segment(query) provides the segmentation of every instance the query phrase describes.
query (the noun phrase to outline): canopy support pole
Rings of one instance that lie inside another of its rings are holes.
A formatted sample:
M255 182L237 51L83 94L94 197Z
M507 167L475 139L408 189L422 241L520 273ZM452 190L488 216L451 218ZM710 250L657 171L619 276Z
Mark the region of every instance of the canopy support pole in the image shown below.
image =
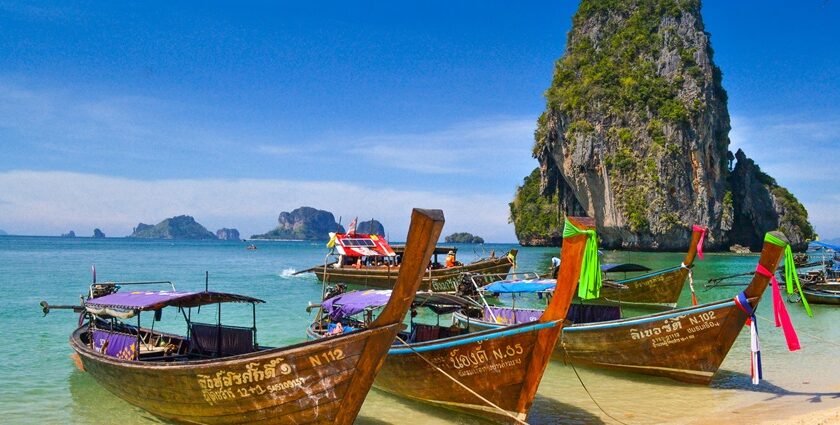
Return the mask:
M469 275L470 282L471 282L479 295L480 299L481 299L495 324L497 322L497 318L484 297L482 292L475 281L474 276Z

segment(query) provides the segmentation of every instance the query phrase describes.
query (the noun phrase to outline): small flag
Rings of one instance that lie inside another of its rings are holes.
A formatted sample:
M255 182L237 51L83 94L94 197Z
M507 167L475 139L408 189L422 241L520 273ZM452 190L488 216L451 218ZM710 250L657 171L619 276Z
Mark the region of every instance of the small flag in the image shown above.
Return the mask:
M347 233L348 234L355 234L356 232L357 221L358 217L355 217L348 226Z

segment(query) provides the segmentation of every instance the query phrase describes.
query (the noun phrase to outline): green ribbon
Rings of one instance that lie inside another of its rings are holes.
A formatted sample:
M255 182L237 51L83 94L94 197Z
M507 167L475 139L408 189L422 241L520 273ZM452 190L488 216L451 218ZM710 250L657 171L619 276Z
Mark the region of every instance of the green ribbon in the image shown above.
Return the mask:
M813 317L812 311L803 293L795 266L792 250L789 244L774 236L770 233L766 233L764 241L785 248L784 257L785 255L784 265L786 289L788 294L793 294L793 284L795 283L805 310L809 317Z
M571 237L583 234L587 236L578 288L578 296L582 299L592 299L599 298L602 284L601 268L599 262L598 253L597 236L595 230L582 230L578 228L566 218L563 234L563 238Z

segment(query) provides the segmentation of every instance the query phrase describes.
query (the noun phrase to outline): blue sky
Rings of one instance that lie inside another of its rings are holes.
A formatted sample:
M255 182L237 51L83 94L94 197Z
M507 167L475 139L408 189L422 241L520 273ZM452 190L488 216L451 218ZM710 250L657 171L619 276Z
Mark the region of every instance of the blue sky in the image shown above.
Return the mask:
M154 223L175 214L189 214L209 228L237 227L246 235L271 229L279 212L307 204L342 215L379 218L392 233L404 232L411 206L443 207L448 217L446 231L472 231L491 241L514 241L506 207L517 185L538 163L530 156L535 119L545 107L542 94L551 80L553 62L562 55L576 2L473 2L371 2L295 5L273 3L89 3L0 3L0 229L19 234L58 234L71 229L84 236L98 226L110 236L126 235L137 222ZM731 103L733 152L738 146L804 202L823 237L840 236L840 220L833 211L840 202L840 191L831 176L840 141L840 7L835 1L705 2L702 10Z

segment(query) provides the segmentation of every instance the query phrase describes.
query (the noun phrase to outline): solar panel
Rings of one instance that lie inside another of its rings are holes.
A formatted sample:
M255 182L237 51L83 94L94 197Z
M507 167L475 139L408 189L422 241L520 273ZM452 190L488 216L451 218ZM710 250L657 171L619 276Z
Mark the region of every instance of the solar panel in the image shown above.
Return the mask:
M349 247L375 247L374 241L367 239L342 239L341 242L342 246Z

